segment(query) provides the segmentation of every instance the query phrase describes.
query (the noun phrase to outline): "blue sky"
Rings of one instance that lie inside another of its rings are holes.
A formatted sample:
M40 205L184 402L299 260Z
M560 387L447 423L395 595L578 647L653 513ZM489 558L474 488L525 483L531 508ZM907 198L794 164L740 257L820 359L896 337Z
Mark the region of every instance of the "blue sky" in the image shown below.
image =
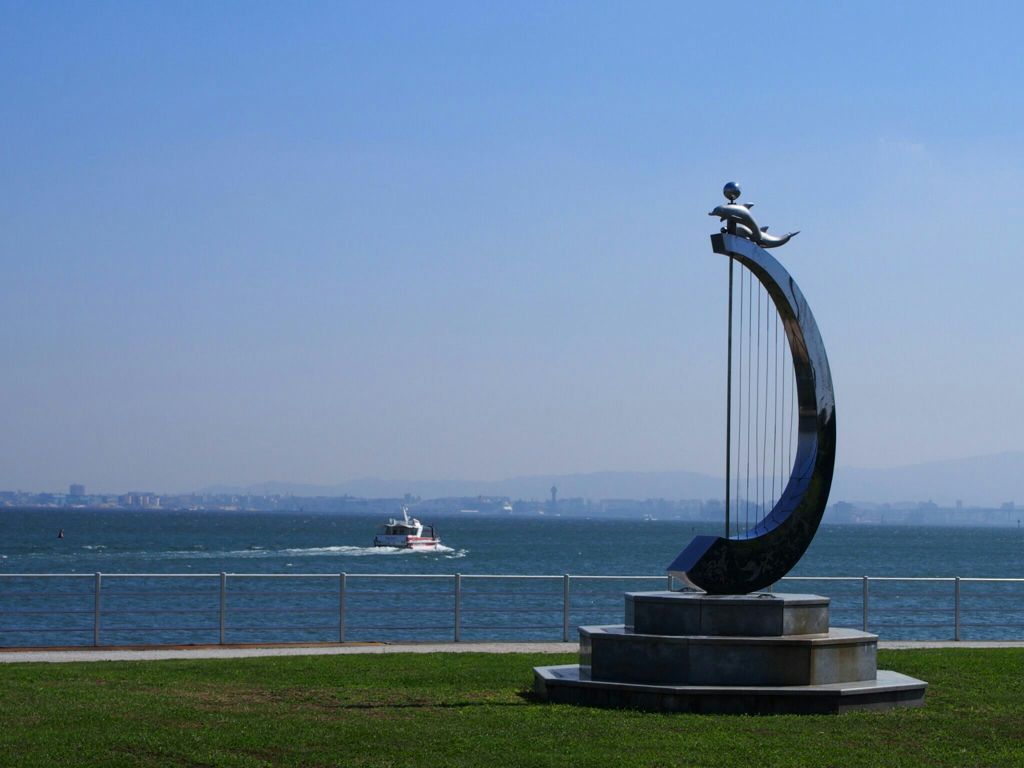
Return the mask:
M485 479L540 472L689 469L722 472L725 266L707 246L722 182L735 177L772 231L803 230L780 254L811 303L828 347L836 388L841 464L887 466L1024 448L1024 368L1018 342L1024 279L1015 189L1024 169L1024 62L1017 37L1024 15L1015 4L860 3L430 4L48 4L0 2L0 488L183 489L275 479L326 484L360 476Z

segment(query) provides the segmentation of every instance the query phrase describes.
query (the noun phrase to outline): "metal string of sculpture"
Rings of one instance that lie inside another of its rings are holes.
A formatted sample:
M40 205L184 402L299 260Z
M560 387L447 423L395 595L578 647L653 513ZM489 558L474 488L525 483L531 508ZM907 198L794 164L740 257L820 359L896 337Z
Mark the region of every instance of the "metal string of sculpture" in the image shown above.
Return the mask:
M709 594L743 594L767 588L793 568L809 546L824 513L833 476L836 442L835 406L831 376L823 343L810 308L795 281L776 259L765 250L786 244L797 232L775 238L759 227L749 211L752 205L735 203L741 191L732 181L722 189L730 204L717 206L710 214L726 223L720 232L711 236L713 251L729 258L729 333L726 444L726 536L697 536L669 566L668 573ZM733 264L741 265L738 308L733 303ZM734 319L739 327L736 355L733 343ZM738 372L735 403L732 396L734 366ZM736 468L734 488L731 473L734 459ZM733 520L737 533L730 533Z

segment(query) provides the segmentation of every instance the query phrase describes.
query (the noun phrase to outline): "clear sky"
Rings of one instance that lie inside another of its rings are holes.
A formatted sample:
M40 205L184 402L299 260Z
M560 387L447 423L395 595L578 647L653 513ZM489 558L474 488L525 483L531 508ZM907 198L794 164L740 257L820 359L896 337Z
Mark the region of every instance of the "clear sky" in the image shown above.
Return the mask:
M778 253L804 289L826 341L836 388L841 465L881 467L1024 448L1022 215L1017 186L1024 170L1024 12L1018 3L508 3L1 3L0 12L0 488L59 489L81 481L91 490L187 490L210 483L335 482L366 475L400 478L479 478L610 469L723 471L725 263L709 251L722 182L735 178L773 232L799 228L803 234Z

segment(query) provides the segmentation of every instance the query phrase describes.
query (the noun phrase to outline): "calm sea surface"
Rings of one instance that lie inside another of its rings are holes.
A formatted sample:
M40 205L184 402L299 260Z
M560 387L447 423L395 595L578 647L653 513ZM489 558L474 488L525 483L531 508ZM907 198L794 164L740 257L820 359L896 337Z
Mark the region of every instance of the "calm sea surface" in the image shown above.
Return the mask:
M665 567L697 533L719 533L720 526L679 521L464 515L437 515L423 521L435 524L447 549L432 554L372 547L380 517L300 513L43 510L0 510L0 645L91 645L98 627L100 644L218 642L223 619L225 642L337 641L341 627L340 573L345 573L344 628L346 640L452 639L457 601L460 638L561 639L564 622L563 580L470 579L473 574L663 576L643 581L572 579L569 607L570 624L621 623L622 591L663 588ZM897 577L1024 577L1024 532L1014 528L936 528L824 525L793 575ZM871 581L868 624L884 638L952 637L954 630L954 583ZM966 639L1024 636L1024 584L965 582L961 584L961 636ZM833 625L862 626L864 585L859 581L796 582L780 585L787 591L811 591L833 597ZM95 572L102 572L100 623L95 620ZM117 577L129 574L210 574L191 578ZM28 573L83 574L51 579L2 577ZM383 579L370 574L425 574L443 578ZM454 573L464 574L456 602ZM220 572L228 573L222 608ZM269 574L287 574L289 578L257 578ZM317 579L295 574L325 574Z

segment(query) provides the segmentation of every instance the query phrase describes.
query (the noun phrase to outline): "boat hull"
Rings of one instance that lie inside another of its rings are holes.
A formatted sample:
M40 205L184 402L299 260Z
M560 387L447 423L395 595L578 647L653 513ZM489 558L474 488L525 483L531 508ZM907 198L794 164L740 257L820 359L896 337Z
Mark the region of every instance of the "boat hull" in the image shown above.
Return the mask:
M387 535L380 535L375 537L374 542L374 547L384 547L430 551L437 550L441 545L440 538Z

